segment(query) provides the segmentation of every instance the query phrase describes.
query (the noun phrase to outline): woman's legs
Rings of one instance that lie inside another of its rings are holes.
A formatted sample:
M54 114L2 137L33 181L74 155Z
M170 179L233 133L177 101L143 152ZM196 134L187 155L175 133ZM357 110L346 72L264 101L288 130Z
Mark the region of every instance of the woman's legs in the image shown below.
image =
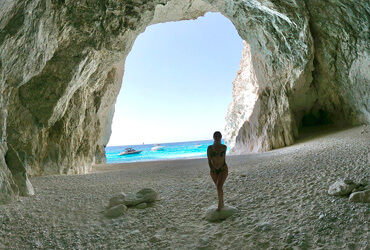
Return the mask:
M214 182L217 188L217 183L218 177L217 173L213 170L211 170L210 173L211 176L213 181L214 181Z
M218 175L217 177L217 181L215 183L217 187L218 197L219 202L218 203L218 209L216 210L220 211L224 206L223 191L223 185L228 175L228 168L226 164Z

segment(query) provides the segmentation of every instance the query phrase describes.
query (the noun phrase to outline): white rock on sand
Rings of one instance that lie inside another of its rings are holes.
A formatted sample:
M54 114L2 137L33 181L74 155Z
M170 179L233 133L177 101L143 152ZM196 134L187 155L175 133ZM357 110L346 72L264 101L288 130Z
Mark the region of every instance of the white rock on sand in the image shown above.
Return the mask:
M109 200L109 204L108 207L112 207L117 205L119 204L123 204L129 207L130 206L134 206L138 205L142 203L150 203L155 201L158 199L158 195L153 189L149 188L145 188L143 189L142 189L136 193L130 193L126 194L122 192L116 195Z
M353 202L357 202L370 203L370 190L366 190L366 191L355 192L350 195L349 200Z
M228 156L229 175L224 185L225 203L238 208L238 214L218 223L212 223L203 219L205 209L217 203L217 191L210 177L206 159L198 159L120 164L97 165L91 173L86 175L66 175L37 177L29 179L35 188L35 196L23 198L18 202L0 206L0 249L7 249L203 249L369 249L369 203L349 202L348 198L328 195L328 187L337 180L348 176L356 180L370 180L370 137L368 132L361 134L363 126L322 136L316 135L306 138L292 146L264 153L239 156ZM145 187L150 187L160 193L161 201L144 209L129 209L121 216L113 220L107 218L99 211L105 211L107 202L111 197L106 194L127 193L134 193Z
M106 211L106 217L110 218L114 218L118 217L122 215L127 211L127 207L125 205L121 204L113 207L112 207Z
M337 196L347 195L351 193L358 185L353 182L354 181L344 180L338 180L329 187L328 194L332 195Z
M217 211L217 205L213 205L208 208L205 215L205 218L210 221L217 221L226 219L238 212L238 209L236 208L225 204L225 206L219 211Z

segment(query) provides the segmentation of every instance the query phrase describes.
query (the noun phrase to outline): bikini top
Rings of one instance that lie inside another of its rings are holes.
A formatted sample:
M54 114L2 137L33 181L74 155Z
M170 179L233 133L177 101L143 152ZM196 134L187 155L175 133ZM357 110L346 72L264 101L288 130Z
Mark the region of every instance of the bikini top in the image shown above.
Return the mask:
M212 150L211 153L211 157L214 157L218 155L218 156L223 157L225 156L225 151L223 151L219 152L219 153Z

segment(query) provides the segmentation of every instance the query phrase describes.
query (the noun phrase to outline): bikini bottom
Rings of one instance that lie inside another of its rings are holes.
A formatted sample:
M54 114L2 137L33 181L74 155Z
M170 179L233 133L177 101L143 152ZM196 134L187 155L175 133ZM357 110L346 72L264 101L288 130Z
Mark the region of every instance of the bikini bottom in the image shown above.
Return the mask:
M221 167L217 169L213 167L214 170L217 175L222 171L224 166L227 166L225 162L222 166L223 167Z

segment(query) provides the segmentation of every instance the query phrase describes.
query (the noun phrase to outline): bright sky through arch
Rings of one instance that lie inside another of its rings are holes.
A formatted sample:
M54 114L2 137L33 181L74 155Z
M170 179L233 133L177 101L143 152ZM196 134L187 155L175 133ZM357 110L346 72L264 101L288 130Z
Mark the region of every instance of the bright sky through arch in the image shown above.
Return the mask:
M201 17L196 20L163 23L150 26L136 40L132 50L126 60L125 71L121 90L116 103L112 127L112 133L108 146L158 143L203 140L212 139L213 132L217 130L223 132L226 123L225 118L228 106L232 99L232 83L238 71L243 46L242 41L231 21L219 13L207 13L205 17Z

